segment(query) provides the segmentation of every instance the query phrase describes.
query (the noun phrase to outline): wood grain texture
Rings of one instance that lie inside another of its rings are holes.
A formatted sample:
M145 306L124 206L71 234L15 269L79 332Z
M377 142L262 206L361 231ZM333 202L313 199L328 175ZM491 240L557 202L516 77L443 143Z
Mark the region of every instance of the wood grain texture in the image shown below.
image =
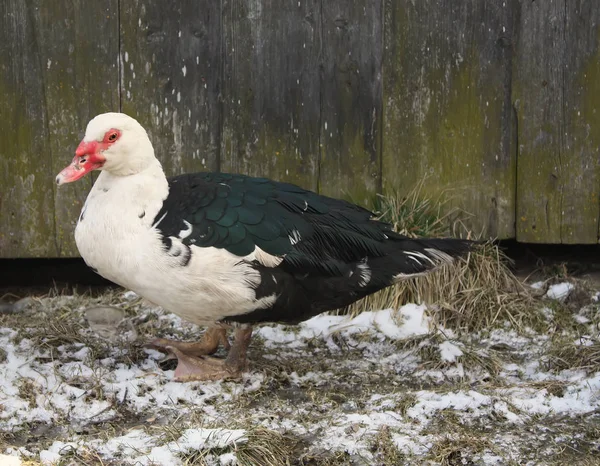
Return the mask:
M320 192L336 197L344 196L364 205L381 189L381 150L380 146L382 121L382 0L367 2L322 2L323 54L321 84L321 134Z
M87 5L82 2L2 2L0 6L0 64L2 71L0 82L0 157L2 161L2 193L0 203L0 257L56 257L77 255L72 234L82 203L91 184L91 179L56 191L54 180L57 173L70 162L88 120L96 114L112 108L117 102L116 74L117 26L116 1L104 0Z
M121 43L120 58L122 111L137 119L147 130L158 157L168 175L197 171L216 170L219 163L221 110L219 100L221 64L221 3L210 0L189 0L167 3L157 0L133 0L120 2L120 31Z
M52 172L52 160L46 149L49 134L41 60L36 32L36 26L25 1L16 0L0 2L0 65L2 69L0 76L0 144L0 182L2 186L0 197L0 256L5 257L32 257L56 254L54 216L54 183L50 176Z
M575 0L550 0L543 2L523 2L514 67L513 99L518 119L518 129L517 240L525 242L580 243L594 243L598 242L600 171L600 10L594 2Z
M83 0L71 2L46 2L38 0L33 8L45 89L45 104L47 109L49 137L46 148L51 155L52 169L47 175L51 180L69 163L90 119L98 114L119 109L117 60L118 42L118 0L104 0L88 4ZM78 256L73 234L81 208L93 183L93 178L89 176L75 183L69 184L55 190L55 231L56 255L60 257Z
M465 220L467 228L487 236L510 237L514 236L514 224L516 159L513 141L511 103L510 99L512 16L516 2L444 2L429 0L416 2L387 0L385 4L384 73L384 92L383 177L384 191L405 194L425 177L421 196L435 200L440 197L448 199L445 209L458 208L473 215Z
M319 96L319 64L321 49L321 33L320 2L316 0L297 2L282 2L274 0L223 0L224 59L222 99L223 110L221 171L270 177L277 180L293 182L306 188L317 189L318 171L320 105Z

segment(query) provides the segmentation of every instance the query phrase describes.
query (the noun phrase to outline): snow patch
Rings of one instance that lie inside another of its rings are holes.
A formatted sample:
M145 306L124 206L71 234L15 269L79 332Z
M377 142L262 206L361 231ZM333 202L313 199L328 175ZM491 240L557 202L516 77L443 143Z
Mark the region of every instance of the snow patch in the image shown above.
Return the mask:
M305 346L305 341L318 337L328 339L333 333L340 333L347 336L359 333L371 332L393 340L404 339L430 333L430 319L425 315L426 305L406 304L397 311L390 309L376 311L364 312L353 318L346 316L318 315L300 324L295 331L290 331L288 327L280 325L274 326L267 326L259 328L256 333L269 343L274 344L288 343L291 347Z
M120 464L182 466L181 455L203 450L222 449L239 445L247 442L246 432L242 430L193 428L185 430L177 440L158 446L159 439L146 433L140 429L135 429L122 436L116 437L104 442L100 440L91 441L90 445L94 446L104 459L113 460L118 460ZM68 442L56 441L47 449L40 452L40 462L45 465L51 465L60 461L63 456L72 450L76 451L84 446L83 442ZM234 453L226 453L220 456L223 460L222 464L237 464L237 459Z
M0 465L3 466L20 466L22 463L21 459L15 456L0 454Z
M134 300L138 298L140 296L135 293L136 292L131 291L127 291L122 294L122 297L127 300Z
M439 346L440 356L443 361L454 363L458 357L463 356L463 352L456 344L449 341L443 341Z
M392 309L378 311L364 312L352 319L332 327L331 331L341 330L345 330L348 334L371 331L379 332L393 340L404 339L429 333L429 318L425 315L426 305L405 304L396 312Z
M144 455L139 456L133 460L133 464L140 464L181 465L182 462L177 455L186 454L195 451L218 448L220 449L230 446L238 445L247 442L246 432L242 430L214 429L187 429L177 441L171 442L165 445L152 448L150 452ZM231 464L231 458L229 458L229 464Z
M566 299L574 288L573 284L566 282L562 282L564 283L555 284L549 287L548 292L547 290L546 296L551 299L562 301Z

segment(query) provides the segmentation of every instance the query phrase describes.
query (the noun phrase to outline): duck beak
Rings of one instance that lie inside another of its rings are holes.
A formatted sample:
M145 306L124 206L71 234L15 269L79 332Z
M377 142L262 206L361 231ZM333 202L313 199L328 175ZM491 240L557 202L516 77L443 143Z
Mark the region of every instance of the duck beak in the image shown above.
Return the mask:
M56 182L58 186L75 181L81 178L91 171L101 168L106 160L98 151L99 145L97 141L88 142L82 141L76 150L76 154L71 163L71 164L64 168L56 177Z

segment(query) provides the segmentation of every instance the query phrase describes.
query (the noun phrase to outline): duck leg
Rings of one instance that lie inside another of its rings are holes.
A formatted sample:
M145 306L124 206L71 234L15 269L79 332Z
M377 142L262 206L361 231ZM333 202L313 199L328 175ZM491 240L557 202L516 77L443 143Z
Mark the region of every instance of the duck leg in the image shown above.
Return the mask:
M161 338L154 339L145 346L165 352L172 352L171 348L176 349L182 353L192 356L200 356L214 354L221 344L227 351L230 347L225 328L217 328L211 327L206 330L201 340L197 342L183 342Z
M178 363L174 376L174 380L178 382L212 380L219 380L229 378L240 378L242 373L247 367L247 349L251 339L252 331L252 327L242 327L235 330L235 340L226 358L220 359L205 356L199 357L192 356L173 346L167 348L171 353L177 357Z

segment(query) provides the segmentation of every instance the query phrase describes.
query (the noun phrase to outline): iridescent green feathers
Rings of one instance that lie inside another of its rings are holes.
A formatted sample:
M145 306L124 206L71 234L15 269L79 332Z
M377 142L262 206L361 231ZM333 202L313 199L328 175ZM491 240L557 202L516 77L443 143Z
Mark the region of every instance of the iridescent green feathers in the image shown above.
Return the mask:
M314 273L336 276L345 275L350 264L401 253L403 247L415 249L418 254L428 256L426 244L406 238L393 232L390 225L373 220L372 212L348 202L326 197L290 184L252 177L219 173L196 173L169 178L169 194L156 218L157 226L164 238L179 237L186 246L222 248L237 256L243 257L255 252L256 246L269 255L283 257L282 266L300 273ZM392 261L397 265L389 273L419 273L432 267L433 261L408 256ZM465 249L458 240L448 242L437 240L442 250Z

